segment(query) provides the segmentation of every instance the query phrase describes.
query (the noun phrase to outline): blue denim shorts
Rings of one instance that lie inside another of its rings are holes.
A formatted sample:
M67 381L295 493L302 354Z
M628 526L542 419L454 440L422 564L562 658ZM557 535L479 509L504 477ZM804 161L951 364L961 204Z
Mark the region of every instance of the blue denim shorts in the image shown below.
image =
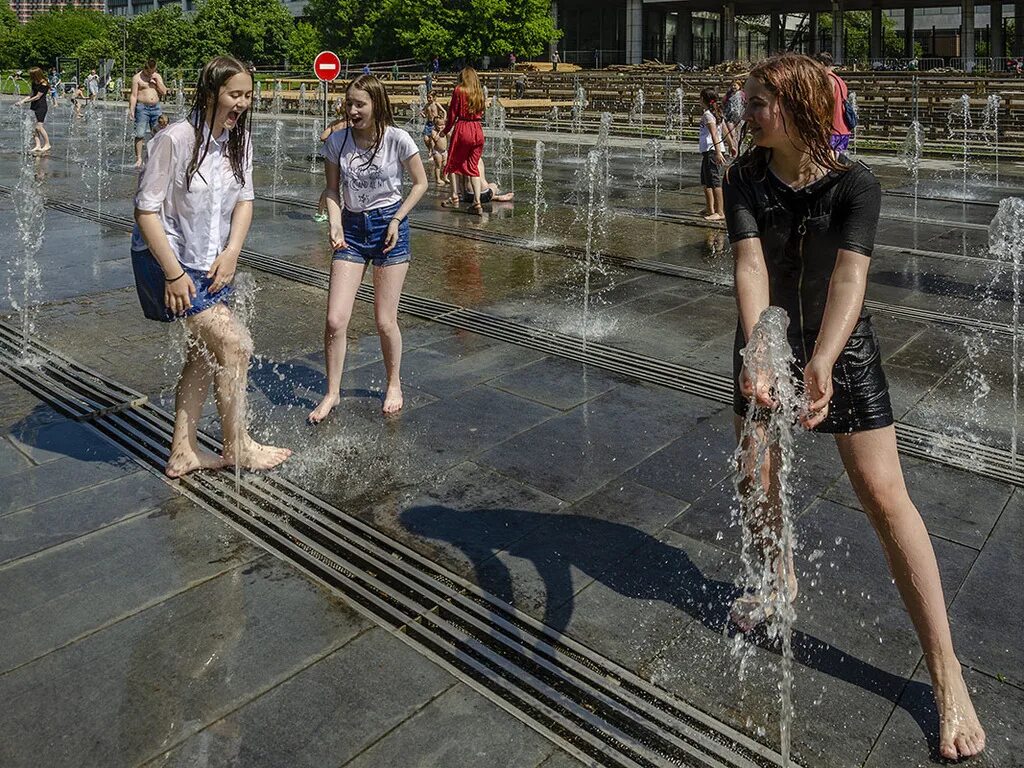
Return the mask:
M132 250L132 264L138 296L144 315L148 319L163 322L171 322L182 317L188 317L199 313L219 303L226 303L233 292L233 287L230 283L213 294L209 290L212 281L204 271L183 267L195 285L196 293L190 308L180 315L174 315L167 308L164 301L165 275L154 255L148 249L140 251Z
M140 139L145 137L147 130L152 133L156 130L158 120L163 112L160 103L152 105L136 104L135 111L135 137Z
M399 223L397 244L389 253L384 254L383 250L389 223L400 206L400 202L392 205L360 212L342 211L343 227L347 247L334 252L334 258L361 264L371 263L376 267L390 266L411 261L411 257L408 216Z

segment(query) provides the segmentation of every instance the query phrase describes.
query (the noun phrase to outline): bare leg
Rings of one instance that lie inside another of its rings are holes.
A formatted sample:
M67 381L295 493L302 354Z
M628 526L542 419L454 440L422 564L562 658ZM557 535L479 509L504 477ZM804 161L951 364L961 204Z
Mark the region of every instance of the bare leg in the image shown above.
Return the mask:
M224 448L223 457L227 463L257 470L273 468L291 456L290 449L258 444L248 433L245 423L245 409L247 374L252 347L249 334L226 305L219 304L185 320L189 331L200 339L212 353L216 361L214 375L216 402L221 419Z
M216 469L226 466L225 459L199 447L197 440L197 427L210 384L214 377L212 356L197 338L187 335L186 359L176 389L174 428L169 459L164 473L173 479L198 469Z
M703 188L705 199L705 208L701 215L706 216L713 214L715 210L714 205L713 189L706 187Z
M38 122L37 124L38 131L41 137L42 141L41 151L48 151L51 147L49 137L44 124Z
M715 208L714 209L715 214L720 218L724 218L724 205L723 188L720 186L713 189L713 195Z
M791 550L785 564L778 556L782 525L780 491L778 472L781 458L777 450L770 450L758 475L753 446L745 441L742 460L737 470L741 475L741 492L746 499L753 493L765 493L766 500L753 515L745 520L753 535L753 554L761 564L769 560L775 561L773 570L777 575L776 584L784 571L787 575L790 599L795 601L798 591L795 568ZM741 631L748 632L767 618L760 598L754 595L741 595L733 606L730 617ZM741 437L743 418L734 416L734 425L738 442Z
M482 208L480 200L482 189L482 181L480 175L468 177L472 191L473 199L472 210L479 215L482 214Z
M136 157L135 167L138 168L142 166L142 157L143 151L144 139L140 138L136 138L134 143L135 147L135 151Z
M955 759L976 754L984 750L985 734L976 714L953 647L939 571L930 539L923 521L907 491L899 461L894 426L836 437L837 445L854 489L879 538L898 589L915 627L931 677L939 718L940 753L944 758Z
M340 391L347 341L346 335L357 291L365 270L365 265L339 259L335 259L332 264L327 313L324 334L325 364L327 379L327 386L325 394L318 406L310 413L308 418L311 423L320 423L340 401Z
M400 377L400 367L402 351L402 339L398 321L398 305L404 280L410 264L406 262L376 269L373 275L375 291L375 318L379 334L386 369L387 385L383 407L383 413L390 414L399 411L403 405L403 400Z

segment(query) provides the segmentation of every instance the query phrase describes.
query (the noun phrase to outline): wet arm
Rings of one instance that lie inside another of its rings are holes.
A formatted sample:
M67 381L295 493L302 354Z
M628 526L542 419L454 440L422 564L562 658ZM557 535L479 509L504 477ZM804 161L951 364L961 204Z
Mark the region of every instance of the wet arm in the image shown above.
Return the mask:
M229 240L224 249L235 256L240 254L252 222L253 212L253 202L249 200L238 200L232 212Z
M412 187L399 208L392 218L400 220L406 217L419 201L428 189L428 183L425 170L420 155L416 152L403 162L403 167L412 179Z
M847 342L858 320L865 295L870 257L850 250L839 249L836 265L829 283L828 292L822 323L813 354L834 365Z
M756 237L749 237L733 243L735 289L737 305L745 342L749 340L751 333L761 314L770 304L769 288L769 279L760 238Z
M138 95L138 78L133 76L128 108L129 112L134 113L136 107Z
M165 98L168 92L168 90L161 75L157 73L155 76L155 85L158 95L161 99Z
M147 211L136 208L134 214L141 233L150 251L159 264L167 279L173 279L182 273L182 269L171 247L157 211Z
M341 227L341 222L342 204L339 197L339 188L340 170L338 165L329 160L325 160L325 197L326 207L330 224Z

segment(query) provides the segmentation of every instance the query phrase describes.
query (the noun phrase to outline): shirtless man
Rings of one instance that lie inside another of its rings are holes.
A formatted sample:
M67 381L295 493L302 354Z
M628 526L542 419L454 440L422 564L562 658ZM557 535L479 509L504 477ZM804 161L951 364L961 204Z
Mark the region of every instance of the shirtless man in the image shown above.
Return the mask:
M144 140L147 130L154 134L158 119L162 113L160 99L166 96L167 89L162 78L156 70L156 59L149 59L142 70L133 76L128 110L129 116L135 120L135 134L136 168L141 168Z

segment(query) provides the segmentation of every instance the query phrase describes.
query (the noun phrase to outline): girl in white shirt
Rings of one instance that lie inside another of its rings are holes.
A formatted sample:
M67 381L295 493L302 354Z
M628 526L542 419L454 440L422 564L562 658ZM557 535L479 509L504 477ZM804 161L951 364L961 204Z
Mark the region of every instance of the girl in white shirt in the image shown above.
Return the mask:
M708 88L701 91L700 97L704 111L700 122L699 149L702 156L701 169L701 183L705 193L706 207L703 218L712 221L724 220L724 207L722 185L722 174L725 161L723 150L721 127L723 120L720 100L718 94L712 89Z
M387 415L401 410L403 401L400 378L402 339L398 324L398 302L411 257L407 216L429 186L418 149L410 134L394 125L389 99L382 83L372 75L361 75L350 84L345 95L349 127L331 134L324 147L327 208L330 224L330 241L334 250L324 336L327 382L327 390L320 404L308 415L311 423L321 422L340 401L340 388L346 348L346 334L357 290L367 267L373 263L374 312L386 369L387 385L382 410ZM403 170L410 174L413 184L407 198L401 199Z
M252 219L252 148L246 122L252 95L252 78L244 66L232 57L217 57L205 65L200 73L191 117L168 126L152 139L147 164L141 173L135 203L136 226L132 240L132 261L140 303L147 318L168 323L182 317L188 335L187 356L176 390L174 430L166 474L174 478L197 469L214 469L237 464L252 469L266 469L281 463L291 454L288 449L258 444L251 438L244 423L246 382L252 343L247 331L228 307L237 261ZM217 405L221 418L224 449L221 457L197 446L196 429L211 380L215 385Z

